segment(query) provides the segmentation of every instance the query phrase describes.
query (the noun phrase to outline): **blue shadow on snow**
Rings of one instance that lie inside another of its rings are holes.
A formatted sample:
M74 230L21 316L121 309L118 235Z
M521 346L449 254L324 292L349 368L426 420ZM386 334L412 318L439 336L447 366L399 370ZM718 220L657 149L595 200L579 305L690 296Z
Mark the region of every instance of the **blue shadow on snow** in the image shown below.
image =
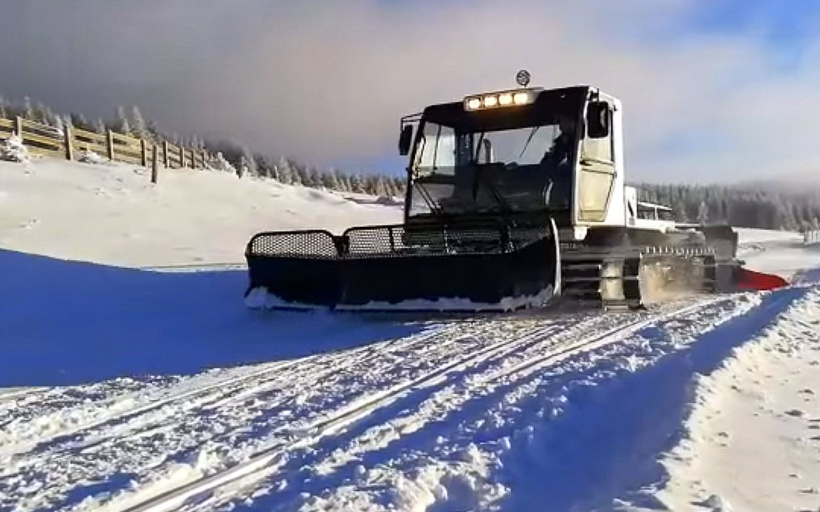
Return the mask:
M807 293L807 288L788 288L767 294L761 304L748 313L704 334L688 348L665 356L652 366L630 373L621 370L619 376L594 387L583 386L567 394L567 411L537 428L532 443L514 446L500 477L513 491L501 505L500 510L531 510L534 504L549 504L545 510L561 511L568 510L611 509L615 497L629 498L636 505L652 509L667 509L649 494L639 492L642 488L663 483L668 476L656 456L677 445L684 434L683 426L694 389L692 379L696 374L709 375L721 366L734 350L749 341L773 323L777 316Z
M352 347L411 334L421 327L394 322L368 323L354 317L314 313L282 313L258 314L247 309L242 301L247 280L245 271L222 271L167 273L114 267L0 250L0 387L17 386L73 385L118 377L198 373L205 369L288 359Z

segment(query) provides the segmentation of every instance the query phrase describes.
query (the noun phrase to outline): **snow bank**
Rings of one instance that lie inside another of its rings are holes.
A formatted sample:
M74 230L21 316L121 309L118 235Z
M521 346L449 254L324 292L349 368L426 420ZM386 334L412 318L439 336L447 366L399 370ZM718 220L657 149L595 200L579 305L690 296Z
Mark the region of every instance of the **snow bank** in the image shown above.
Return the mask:
M184 170L161 170L158 185L151 185L148 170L129 165L108 163L94 165L44 158L30 165L31 174L23 164L0 162L2 185L0 189L0 248L78 260L129 267L243 262L245 246L254 233L282 229L323 228L337 233L352 225L401 222L401 206L376 204L376 197L334 193L285 185L269 180L242 178L222 171Z
M24 163L29 163L31 160L31 156L27 148L24 144L22 140L18 135L14 134L4 141L0 147L0 160L4 161Z
M84 149L78 153L77 157L77 161L82 163L95 164L102 164L108 162L108 160L100 155L89 149Z
M746 262L746 268L778 275L790 281L799 280L804 272L820 267L820 247L814 246L805 246L801 235L796 232L759 230L740 228L739 233L739 240L738 257Z
M817 453L820 448L820 295L820 288L816 288L803 299L780 315L772 326L754 335L753 342L744 345L717 371L698 380L693 410L685 423L686 433L685 439L662 459L669 472L669 481L658 495L671 510L686 510L692 502L709 506L711 502L720 501L731 510L755 511L790 510L817 510L820 503L820 465L817 461Z
M228 161L221 152L217 152L217 153L208 163L209 168L217 171L228 172L234 174L238 173L237 172L236 168L232 165Z

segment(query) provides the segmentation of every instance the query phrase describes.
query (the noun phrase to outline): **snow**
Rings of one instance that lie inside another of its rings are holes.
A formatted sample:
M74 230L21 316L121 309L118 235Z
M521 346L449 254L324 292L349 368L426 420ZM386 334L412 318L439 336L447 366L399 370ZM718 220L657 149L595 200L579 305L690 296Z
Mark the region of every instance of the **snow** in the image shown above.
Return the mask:
M398 222L402 208L376 198L292 187L215 171L162 171L156 187L143 169L105 163L95 165L40 159L28 165L0 162L0 368L0 511L67 511L486 510L815 510L820 506L820 344L820 251L804 246L798 234L741 229L742 256L754 270L779 272L796 283L779 291L682 298L631 313L572 311L438 317L332 315L326 312L253 312L242 302L247 280L241 262L245 244L256 231L321 227L337 232L353 224Z
M688 433L685 442L667 455L664 462L669 468L670 480L661 496L671 509L685 509L709 496L716 496L736 510L752 511L785 510L817 510L820 505L820 362L820 289L816 289L781 315L775 323L737 351L723 367L698 382L695 410L684 424Z
M740 236L738 257L745 261L748 268L778 275L790 281L799 280L803 270L820 268L820 246L804 246L802 235L796 232L783 232L747 229L738 229Z
M539 307L549 303L555 297L554 288L550 286L535 294L501 298L497 304L485 303L479 303L463 297L441 298L434 300L418 299L406 300L394 303L379 301L371 301L362 305L339 305L335 309L339 311L366 311L370 312L407 311L436 311L440 312L453 311L457 312L472 311L499 311L508 312L523 308ZM272 309L276 308L305 310L324 309L307 304L303 304L287 301L271 293L264 286L250 290L245 300L246 305L252 309Z
M77 157L77 161L84 163L95 164L102 164L108 162L108 160L100 155L89 149L84 149L78 153Z
M27 148L20 137L15 134L4 140L0 146L0 161L5 161L27 163L31 162L31 156Z
M161 170L158 185L151 185L149 169L121 164L92 165L44 158L28 167L0 161L0 248L67 259L130 267L244 262L245 246L254 233L274 229L322 228L337 233L352 225L372 223L390 224L401 222L402 207L376 204L377 198L363 195L341 194L300 187L286 186L272 180L241 178L226 172L183 169Z

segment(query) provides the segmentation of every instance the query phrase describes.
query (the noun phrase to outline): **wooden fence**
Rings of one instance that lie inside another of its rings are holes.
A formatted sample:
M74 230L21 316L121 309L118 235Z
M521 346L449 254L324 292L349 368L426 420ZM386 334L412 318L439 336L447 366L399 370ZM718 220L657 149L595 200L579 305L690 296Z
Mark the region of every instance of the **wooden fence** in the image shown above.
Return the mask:
M805 245L811 245L820 244L820 230L812 230L803 232L804 242Z
M24 145L33 153L48 156L76 160L79 152L86 150L92 151L112 161L117 161L147 167L151 165L154 146L153 142L108 130L106 135L70 127L66 127L62 133L55 128L17 117L13 120L0 118L0 140L6 139L16 133L22 140ZM185 168L198 169L205 168L211 156L204 150L196 150L163 142L156 143L159 163L167 168Z

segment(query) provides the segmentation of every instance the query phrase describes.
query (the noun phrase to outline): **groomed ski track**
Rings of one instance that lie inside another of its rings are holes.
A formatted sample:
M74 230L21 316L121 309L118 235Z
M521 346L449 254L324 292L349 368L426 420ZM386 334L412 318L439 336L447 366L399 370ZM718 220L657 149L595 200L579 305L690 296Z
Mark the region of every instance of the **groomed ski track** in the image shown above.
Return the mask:
M664 357L696 345L722 325L762 316L770 319L804 294L806 288L794 288L768 295L748 294L679 300L638 313L610 314L594 312L429 322L417 334L349 349L267 364L212 371L192 377L161 377L150 379L116 379L96 384L15 392L0 399L0 511L49 510L151 511L190 510L245 510L380 509L378 504L390 503L398 509L421 510L434 505L481 509L505 497L494 473L514 470L499 463L539 424L545 428L569 406L567 396L573 389L592 389L624 373L635 373ZM499 452L487 459L487 442ZM568 504L578 496L566 495Z

